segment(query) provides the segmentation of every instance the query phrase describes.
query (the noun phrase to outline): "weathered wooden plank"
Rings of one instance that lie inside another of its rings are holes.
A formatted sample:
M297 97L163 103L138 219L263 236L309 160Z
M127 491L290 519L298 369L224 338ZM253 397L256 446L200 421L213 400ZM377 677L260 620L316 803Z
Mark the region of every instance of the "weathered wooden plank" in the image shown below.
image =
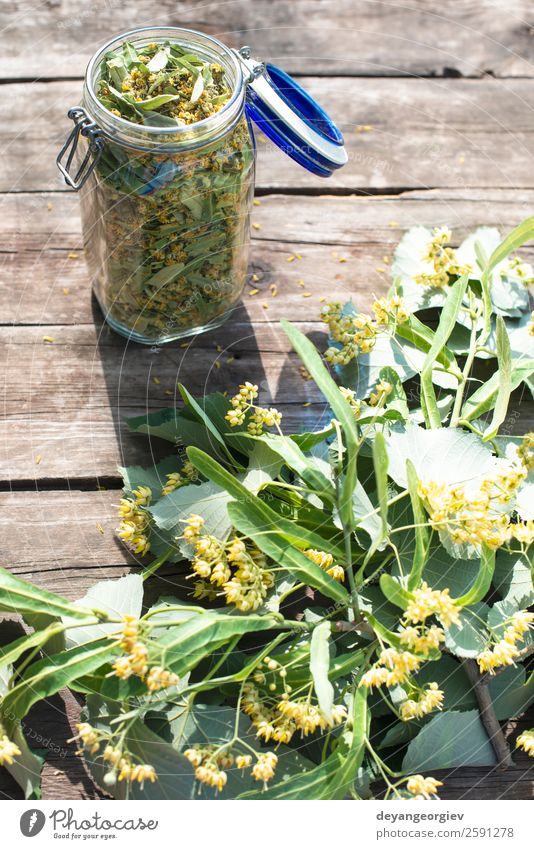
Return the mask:
M193 392L226 390L251 377L261 385L265 402L272 398L286 414L287 428L319 423L325 412L314 384L303 380L277 323L282 316L295 320L323 346L322 326L317 321L322 297L346 299L353 295L359 303L368 303L371 292L381 293L387 285L387 275L371 264L390 253L402 229L415 223L438 224L446 221L458 230L458 237L479 224L495 224L507 231L532 209L533 191L488 190L471 193L452 191L412 193L393 198L268 196L254 210L256 224L253 259L259 293L253 297L247 294L227 326L187 343L171 345L157 351L133 345L103 330L97 308L92 317L90 297L80 259L65 259L65 248L79 245L79 224L76 213L77 199L70 195L3 195L0 206L5 227L0 248L16 270L21 252L27 258L26 277L16 283L18 299L13 297L13 275L2 278L2 322L32 326L4 327L0 335L5 366L5 413L0 474L3 480L26 480L64 477L75 479L113 475L122 455L131 463L143 458L144 445L124 432L121 422L123 417L174 403L176 380L184 381ZM45 257L50 276L40 274L41 257ZM271 296L271 283L278 284L278 297ZM63 287L72 283L73 292L64 297ZM304 259L286 262L299 251ZM302 409L302 404L312 401L317 407ZM53 344L43 342L43 336L52 336ZM57 322L84 322L81 326ZM52 270L57 257L57 276ZM66 303L60 312L57 301Z
M0 426L0 480L9 481L66 478L74 483L77 479L113 476L119 462L146 462L146 442L126 432L123 417L171 405L175 402L177 381L184 382L193 394L215 391L231 391L246 379L252 379L260 386L262 403L274 402L285 415L285 428L298 430L324 425L328 412L314 383L303 378L299 371L299 359L290 351L288 341L276 323L252 324L234 322L219 330L194 341L186 349L173 346L157 349L132 345L112 334L99 334L99 326L35 327L2 328L0 334L4 357L4 419ZM319 324L301 321L299 326L324 349L326 340ZM532 429L530 407L525 405L525 420L509 422L516 432ZM55 336L54 344L42 343L43 334Z
M252 44L255 54L297 73L380 75L455 75L478 76L489 71L496 75L532 75L532 5L526 0L442 0L438 10L433 0L415 0L393 4L376 0L254 0L234 0L222 4L197 0L159 0L157 11L150 0L127 0L119 4L98 0L89 4L74 0L36 5L32 2L20 2L14 7L10 0L2 0L0 24L5 33L2 68L4 78L81 76L93 51L116 33L145 25L186 26L214 34L230 45ZM20 50L20 44L30 45L32 49Z
M448 222L458 240L480 224L499 226L504 234L530 213L534 205L534 191L488 190L466 191L411 192L391 197L341 197L265 196L253 211L253 220L261 229L253 229L250 274L243 307L233 318L257 323L277 321L282 318L314 320L320 312L320 298L352 299L367 307L373 293L382 294L389 284L388 263L403 230L417 224L432 226ZM92 303L81 243L77 196L68 193L22 194L0 195L0 213L3 223L0 239L0 324L88 324L99 319L99 309ZM277 296L272 298L271 284L277 284ZM252 289L260 290L254 297L247 293Z
M155 350L139 346L131 347L126 341L88 325L80 327L24 327L2 330L5 383L5 419L0 427L2 450L0 478L4 480L65 477L70 479L113 475L122 454L128 462L139 461L145 450L139 439L126 433L121 421L126 416L172 404L177 380L185 382L194 394L231 389L252 376L261 387L264 400L274 399L288 416L288 427L298 427L305 417L301 404L312 400L320 405L316 412L306 409L307 418L320 419L323 409L320 396L314 384L300 377L297 357L288 355L289 343L276 324L233 323L183 348L175 347ZM54 337L54 344L42 343L43 334ZM303 324L306 330L318 329L318 325Z
M531 163L534 150L534 125L529 118L534 108L534 92L530 80L399 79L393 84L386 79L338 78L305 78L301 81L319 101L326 105L344 133L349 159L347 164L327 180L312 175L284 155L277 147L260 136L257 181L259 191L302 188L309 192L398 190L404 188L532 186ZM29 98L27 84L4 84L0 104L0 191L67 189L55 163L55 157L72 126L66 117L67 109L80 102L81 82L33 83ZM372 128L361 132L362 126Z
M447 222L459 239L474 228L483 225L500 227L504 233L532 213L534 205L534 188L508 188L413 190L397 195L363 197L358 195L336 197L326 193L317 197L275 194L260 199L260 205L253 208L253 220L260 228L252 230L253 244L279 242L297 245L317 246L328 245L331 251L348 247L383 245L391 251L405 230L418 224L432 227ZM0 194L0 213L2 220L0 235L0 254L28 250L44 254L57 249L77 250L82 246L78 199L74 193L30 193ZM74 261L66 262L65 254L58 254L58 275L63 276L77 266ZM3 278L5 286L18 288L13 280Z
M86 492L73 489L65 491L21 492L0 492L0 526L3 541L0 564L26 580L33 580L51 589L51 582L63 581L63 588L54 590L72 598L79 598L91 583L112 577L116 578L137 562L135 557L129 555L114 533L117 522L117 506L121 494L119 490Z

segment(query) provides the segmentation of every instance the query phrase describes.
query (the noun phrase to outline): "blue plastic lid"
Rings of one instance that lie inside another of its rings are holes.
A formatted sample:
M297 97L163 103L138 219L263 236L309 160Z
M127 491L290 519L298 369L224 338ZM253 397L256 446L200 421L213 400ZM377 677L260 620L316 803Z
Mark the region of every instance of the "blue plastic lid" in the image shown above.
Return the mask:
M346 163L348 159L341 132L323 109L298 83L282 70L270 64L265 66L240 52L240 60L249 72L247 87L246 112L263 133L289 156L308 170L318 175L327 177Z

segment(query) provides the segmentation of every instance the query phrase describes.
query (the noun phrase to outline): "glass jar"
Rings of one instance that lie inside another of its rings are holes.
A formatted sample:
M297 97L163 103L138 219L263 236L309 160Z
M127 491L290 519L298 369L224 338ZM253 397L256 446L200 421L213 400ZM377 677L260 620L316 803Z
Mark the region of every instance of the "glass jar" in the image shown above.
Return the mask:
M183 28L141 28L114 38L94 55L87 68L81 106L68 111L75 125L57 160L68 184L80 191L84 248L94 291L107 322L118 332L132 340L146 344L161 344L220 326L238 302L245 284L249 249L249 216L254 187L255 146L250 117L292 157L317 173L329 173L346 159L341 135L312 99L282 71L271 67L272 79L261 80L260 90L247 95L247 89L267 75L265 65L251 60L248 49L232 50L210 36ZM221 65L230 90L228 99L218 112L193 124L167 126L138 124L114 114L99 99L96 90L103 58L127 42L144 49L150 44L175 43L205 61ZM325 141L332 146L338 162L323 161ZM305 133L295 140L295 127Z

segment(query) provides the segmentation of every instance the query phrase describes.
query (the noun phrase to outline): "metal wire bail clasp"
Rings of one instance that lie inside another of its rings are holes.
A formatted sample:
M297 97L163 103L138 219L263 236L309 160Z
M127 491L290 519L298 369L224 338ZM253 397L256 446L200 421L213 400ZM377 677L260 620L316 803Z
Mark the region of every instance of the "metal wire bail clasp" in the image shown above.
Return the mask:
M251 47L247 46L243 46L239 50L235 51L240 59L242 64L248 73L248 76L245 77L245 85L248 85L260 76L265 73L266 68L265 63L257 61L251 58Z
M104 142L101 137L102 131L89 117L82 107L76 107L69 110L67 115L74 122L74 126L65 143L61 149L56 159L56 163L68 185L77 191L82 187L96 166L102 154L104 147ZM88 148L85 156L76 173L72 175L69 170L72 164L79 140L80 134L89 139ZM62 161L67 154L67 159L65 165Z

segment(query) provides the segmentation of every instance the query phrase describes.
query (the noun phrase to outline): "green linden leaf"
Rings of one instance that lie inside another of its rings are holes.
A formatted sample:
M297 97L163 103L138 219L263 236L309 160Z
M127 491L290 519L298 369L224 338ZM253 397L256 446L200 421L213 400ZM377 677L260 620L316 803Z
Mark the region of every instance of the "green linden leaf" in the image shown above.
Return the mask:
M445 646L458 657L469 658L475 658L484 651L487 646L489 635L485 624L489 611L488 606L481 601L461 610L460 619L460 624L451 624L445 631L446 635Z
M331 622L325 621L316 626L312 633L310 652L310 669L319 706L325 716L330 720L334 701L334 689L329 679Z
M470 766L493 766L495 762L495 755L487 734L481 722L478 710L468 711L445 711L436 715L424 726L416 737L410 742L402 764L403 771L409 774L431 774L433 770Z
M429 430L419 427L409 426L403 431L390 433L386 438L389 458L389 476L400 486L407 488L406 460L410 459L415 468L419 480L431 481L453 485L479 481L494 469L495 463L490 447L486 446L476 435L457 429L437 429Z
M524 282L509 266L508 261L504 260L493 269L491 277L491 299L494 312L503 316L518 317L522 315L528 307L529 299L528 289ZM460 265L470 264L472 270L469 275L472 280L481 280L482 274L477 261L475 246L478 242L488 259L503 240L497 228L481 227L467 237L456 251L456 256Z
M90 588L84 597L73 604L85 607L93 607L108 614L115 619L120 619L127 614L139 618L141 614L143 598L143 580L140 574L130 574L116 580L109 580L98 582ZM68 629L65 634L67 648L89 642L112 633L116 633L119 627L117 624L98 623L100 624ZM75 624L75 620L65 616L61 619L66 626Z
M496 564L494 576L494 583L503 600L517 606L518 609L525 609L534 603L534 589L530 564L526 558L517 554L508 554L503 551L497 551Z

